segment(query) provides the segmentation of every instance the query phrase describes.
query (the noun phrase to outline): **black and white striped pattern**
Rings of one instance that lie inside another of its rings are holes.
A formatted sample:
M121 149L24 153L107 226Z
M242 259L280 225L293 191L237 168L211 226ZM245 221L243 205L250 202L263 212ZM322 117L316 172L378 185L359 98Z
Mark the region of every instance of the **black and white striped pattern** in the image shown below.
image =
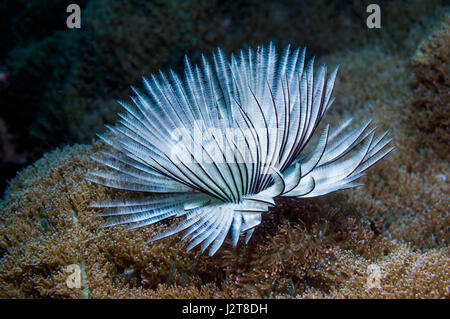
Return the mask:
M230 229L233 243L237 245L240 235L246 235L246 243L261 220L261 214L275 204L274 198L278 196L311 197L361 185L356 180L363 175L365 170L389 153L393 149L385 147L391 140L386 138L387 132L377 137L368 122L357 128L349 129L351 120L344 121L336 128L325 128L312 151L304 152L320 121L335 99L331 97L337 70L328 75L326 66L321 66L313 77L314 57L305 66L305 49L291 52L289 45L279 56L271 43L268 47L261 46L255 51L242 51L228 60L220 49L213 56L212 66L203 56L201 66L192 66L186 57L184 79L172 72L168 75L161 73L144 78L145 93L133 88L136 95L132 97L132 104L121 102L125 109L116 127L107 126L112 134L100 136L112 149L99 152L92 158L106 168L89 174L90 181L114 188L154 193L138 200L93 203L92 207L109 208L101 215L114 217L104 226L127 224L129 228L141 227L172 217L185 217L179 224L154 239L158 239L183 231L190 240L189 249L201 244L202 252L210 246L209 255L213 255L222 244ZM213 127L219 134L207 133ZM173 134L182 128L182 134Z

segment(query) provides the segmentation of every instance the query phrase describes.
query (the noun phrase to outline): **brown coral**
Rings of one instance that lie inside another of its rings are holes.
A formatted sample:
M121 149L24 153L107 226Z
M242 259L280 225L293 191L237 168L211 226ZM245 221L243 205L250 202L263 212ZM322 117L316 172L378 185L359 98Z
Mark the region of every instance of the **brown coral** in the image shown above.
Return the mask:
M443 159L449 160L450 122L450 93L449 89L450 85L450 15L446 15L441 26L422 42L411 61L415 71L414 80L413 84L415 88L410 102L412 107L408 111L408 121L414 129L421 131L418 139L422 145L426 144L432 146Z
M397 149L388 159L371 170L363 188L300 202L289 200L279 201L275 213L267 215L247 247L241 244L235 250L229 241L212 259L194 251L186 253L184 244L175 236L150 244L146 242L160 229L156 225L124 233L118 228L105 230L97 228L101 221L87 204L93 201L133 195L115 191L89 183L84 178L86 172L94 167L89 157L100 145L66 147L47 154L40 160L23 171L13 180L0 207L0 297L112 298L254 298L258 297L291 298L450 298L450 259L448 247L450 232L448 181L448 162L436 156L443 144L432 144L433 134L423 133L406 120L410 114L423 114L423 105L417 109L410 102L423 94L432 94L437 102L426 105L438 112L445 111L445 97L441 93L448 89L448 81L441 77L443 69L441 47L445 33L439 31L422 45L425 60L414 59L414 69L410 69L408 57L370 48L338 53L323 58L328 61L342 64L336 95L335 118L350 113L358 117L362 108L373 113L374 120L384 128L390 128ZM84 278L80 289L71 289L66 284L66 267L71 264L79 264ZM420 82L412 93L409 83L413 70ZM422 121L434 121L433 117L422 116ZM434 61L427 65L423 61Z
M295 201L282 201L277 207L278 212L265 219L261 229L247 248L233 249L230 242L226 243L226 249L212 259L195 252L186 253L184 245L177 237L150 244L146 242L159 230L156 225L125 233L118 229L98 230L99 221L87 206L90 201L126 195L91 184L84 179L85 172L93 166L88 157L99 145L90 146L76 146L54 151L19 174L10 186L6 200L2 204L2 218L0 276L1 296L8 297L145 298L163 298L182 297L191 298L246 297L343 297L444 297L449 283L448 271L450 260L446 250L415 251L404 244L399 244L375 233L364 215L357 214L353 201L345 202L337 195L326 200L308 200L299 204ZM67 274L64 269L71 264L79 264L84 271L81 289L70 289L66 284ZM383 270L382 289L367 289L368 267L373 262ZM405 257L412 266L400 264ZM397 292L394 287L404 287Z

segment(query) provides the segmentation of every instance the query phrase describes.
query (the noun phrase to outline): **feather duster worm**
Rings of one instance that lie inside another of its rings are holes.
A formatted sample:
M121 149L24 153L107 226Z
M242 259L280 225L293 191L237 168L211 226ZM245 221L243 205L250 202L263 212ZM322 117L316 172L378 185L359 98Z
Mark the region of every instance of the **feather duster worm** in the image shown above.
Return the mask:
M190 240L188 250L200 244L202 252L210 246L209 255L213 255L219 248L231 229L232 245L237 245L240 236L244 235L246 244L261 221L261 215L274 205L276 196L303 198L323 195L331 192L362 185L356 181L369 168L393 149L385 147L391 140L386 138L387 132L375 137L375 128L369 128L369 121L361 126L348 130L351 119L345 121L332 130L327 126L321 134L315 147L309 152L304 151L320 121L333 102L332 94L337 68L328 76L326 66L321 66L313 77L314 57L305 65L305 49L291 52L289 45L279 58L272 43L268 47L261 46L255 51L240 51L239 56L232 55L229 62L220 49L214 55L212 65L202 56L202 67L192 65L186 57L184 80L171 70L169 76L161 73L143 79L146 90L145 94L133 88L136 95L131 98L133 105L120 101L125 109L116 127L108 126L110 134L99 137L113 149L98 152L93 159L108 169L91 172L88 178L93 182L120 189L152 193L139 199L112 201L93 203L92 207L109 208L100 215L110 217L104 226L127 224L129 229L145 226L169 218L182 217L181 221L152 240L156 240L183 231Z

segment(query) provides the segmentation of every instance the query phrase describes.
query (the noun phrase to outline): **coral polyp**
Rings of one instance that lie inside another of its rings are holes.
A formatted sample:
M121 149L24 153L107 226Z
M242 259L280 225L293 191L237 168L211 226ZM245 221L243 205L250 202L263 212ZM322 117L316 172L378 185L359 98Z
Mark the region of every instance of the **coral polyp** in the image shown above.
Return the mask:
M324 195L328 193L362 185L357 180L364 175L364 171L381 159L393 149L388 144L387 131L377 136L369 121L355 128L350 128L351 119L345 119L334 128L327 125L313 144L312 141L320 122L333 103L332 93L338 68L329 74L323 64L314 75L314 57L305 64L305 49L291 51L289 46L278 56L275 47L271 45L242 51L228 59L220 49L214 54L212 64L202 56L202 66L192 65L186 57L184 80L172 71L144 78L145 93L133 88L132 104L121 102L125 110L116 127L108 126L110 132L99 137L111 147L95 154L92 158L106 168L89 172L89 180L113 188L150 193L140 198L95 202L90 206L106 209L100 215L108 217L104 226L127 224L128 229L149 225L169 218L180 219L175 225L152 239L156 240L185 230L184 238L190 238L189 250L200 244L202 252L209 247L210 257L220 248L230 231L234 247L241 236L245 236L245 244L250 239L263 214L275 205L275 197L305 198Z

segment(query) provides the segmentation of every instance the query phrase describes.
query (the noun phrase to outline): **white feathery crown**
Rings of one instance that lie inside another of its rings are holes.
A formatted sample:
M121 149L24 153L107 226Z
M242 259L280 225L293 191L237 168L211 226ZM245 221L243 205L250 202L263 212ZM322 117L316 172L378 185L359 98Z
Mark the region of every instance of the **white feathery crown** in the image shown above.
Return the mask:
M291 52L289 45L278 58L274 45L241 52L228 60L220 49L214 54L212 66L202 55L202 66L192 66L186 56L184 80L171 70L169 77L161 72L144 79L145 93L133 88L136 95L131 98L133 104L121 102L125 110L116 127L107 126L111 134L99 136L112 150L101 150L92 157L106 168L89 173L88 180L113 188L152 193L139 199L119 200L93 203L91 207L108 208L100 215L109 217L104 226L127 224L128 229L149 225L168 218L182 218L174 226L151 240L156 240L183 231L190 241L188 250L200 244L202 253L208 246L210 257L220 248L231 228L232 244L236 246L241 235L245 235L245 244L250 239L264 212L276 204L274 199L279 196L302 198L318 196L339 190L361 186L356 180L363 175L365 170L381 159L393 149L385 146L392 140L386 138L387 132L375 137L375 128L369 128L370 120L355 129L348 129L352 119L345 120L332 130L327 125L310 152L304 151L320 121L335 99L331 96L336 77L337 68L328 76L326 66L321 66L313 77L314 57L305 65L305 49Z

